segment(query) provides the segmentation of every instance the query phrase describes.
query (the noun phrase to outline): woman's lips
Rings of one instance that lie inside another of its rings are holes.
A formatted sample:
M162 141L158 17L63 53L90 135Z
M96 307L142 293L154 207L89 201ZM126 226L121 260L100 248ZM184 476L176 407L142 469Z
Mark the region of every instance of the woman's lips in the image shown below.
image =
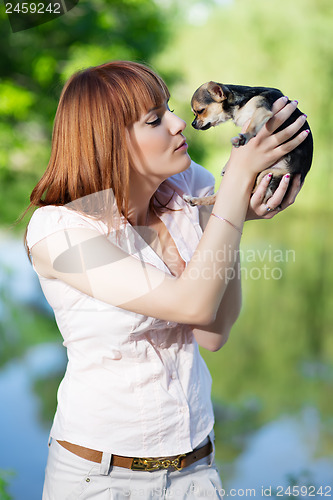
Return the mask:
M188 146L185 139L183 139L183 140L180 144L175 150L176 151L184 150L187 149Z

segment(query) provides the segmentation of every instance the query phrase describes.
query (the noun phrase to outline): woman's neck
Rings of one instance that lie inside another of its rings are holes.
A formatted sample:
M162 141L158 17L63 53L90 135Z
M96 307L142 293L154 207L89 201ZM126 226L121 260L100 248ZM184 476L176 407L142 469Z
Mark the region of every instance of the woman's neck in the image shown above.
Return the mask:
M140 226L144 226L148 225L150 210L150 201L153 195L156 191L161 183L161 180L143 178L136 172L131 172L130 178L129 191L128 219L132 225Z

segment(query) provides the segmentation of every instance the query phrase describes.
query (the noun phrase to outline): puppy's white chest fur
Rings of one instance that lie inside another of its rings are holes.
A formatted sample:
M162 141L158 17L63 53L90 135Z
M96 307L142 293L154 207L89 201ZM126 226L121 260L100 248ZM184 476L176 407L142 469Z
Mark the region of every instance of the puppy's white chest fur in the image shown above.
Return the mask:
M260 106L262 102L262 100L260 96L256 96L252 98L242 107L237 109L234 114L233 121L234 122L236 126L242 127L247 121L251 119L256 111Z

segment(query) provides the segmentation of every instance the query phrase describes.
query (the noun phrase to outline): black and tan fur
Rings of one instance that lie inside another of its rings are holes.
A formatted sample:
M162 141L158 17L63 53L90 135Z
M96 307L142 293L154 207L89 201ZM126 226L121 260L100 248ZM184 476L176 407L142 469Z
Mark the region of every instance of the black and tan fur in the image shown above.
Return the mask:
M245 123L249 121L246 132L231 139L233 146L238 147L244 145L259 132L259 131L272 116L272 108L274 101L283 96L281 91L274 88L241 86L237 85L225 85L211 81L199 87L192 96L191 104L195 117L192 126L200 130L207 130L231 119L238 126L242 127ZM273 175L267 190L264 202L271 197L278 186L283 175L290 173L292 177L297 174L301 174L302 183L311 166L313 153L313 139L310 131L307 138L296 148L290 153L285 156L276 164L259 174L254 187L254 192L263 176L272 171ZM202 198L195 198L184 195L184 199L192 205L212 205L215 201L215 195ZM297 108L275 133L292 123L302 112ZM302 130L310 129L307 120L298 133Z

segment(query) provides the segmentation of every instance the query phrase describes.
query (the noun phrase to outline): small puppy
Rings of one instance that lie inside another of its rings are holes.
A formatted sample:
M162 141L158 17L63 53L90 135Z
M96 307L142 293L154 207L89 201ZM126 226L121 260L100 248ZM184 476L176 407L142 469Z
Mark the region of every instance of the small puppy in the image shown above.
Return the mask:
M264 125L272 116L272 106L276 99L283 96L280 90L273 88L232 85L225 85L211 81L199 87L192 96L191 105L195 118L191 125L196 129L205 130L231 119L238 126L243 126L249 119L250 121L245 133L231 139L233 146L238 147L244 145L259 132ZM253 193L262 179L269 171L273 174L265 196L264 203L270 198L278 186L282 177L287 173L291 173L291 180L294 175L301 174L302 183L311 166L313 153L313 140L311 132L304 141L290 153L285 156L277 163L259 174L256 180ZM200 198L184 195L184 200L193 205L210 205L214 203L216 195ZM302 113L297 107L293 114L277 129L275 133L291 124ZM310 129L307 120L297 134L302 130Z

